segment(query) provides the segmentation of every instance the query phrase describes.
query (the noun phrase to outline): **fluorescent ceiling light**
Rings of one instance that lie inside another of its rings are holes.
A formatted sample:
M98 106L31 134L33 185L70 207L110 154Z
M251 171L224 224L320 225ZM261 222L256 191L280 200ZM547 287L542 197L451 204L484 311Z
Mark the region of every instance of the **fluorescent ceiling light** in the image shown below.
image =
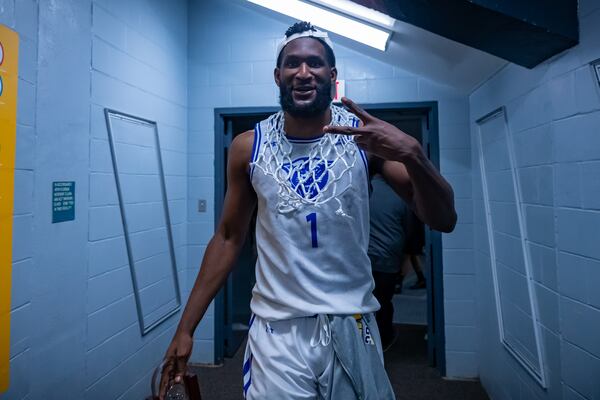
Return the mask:
M349 0L308 0L314 3L320 4L359 19L364 20L391 30L394 26L396 20L388 15L373 9L361 5Z
M383 51L385 51L387 43L390 37L390 33L327 10L298 0L247 0L253 3L270 9L302 21L308 21L315 25L324 29L352 39Z

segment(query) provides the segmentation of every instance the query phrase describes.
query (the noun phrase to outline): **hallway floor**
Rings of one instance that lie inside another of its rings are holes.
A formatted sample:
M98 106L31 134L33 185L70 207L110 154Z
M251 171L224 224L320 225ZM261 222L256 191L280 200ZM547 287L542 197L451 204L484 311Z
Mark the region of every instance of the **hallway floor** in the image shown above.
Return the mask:
M426 357L425 326L397 325L400 335L398 340L390 350L385 353L386 368L393 385L397 400L485 400L489 399L479 382L451 381L442 379L438 371L428 366ZM223 366L215 367L195 367L194 371L199 375L203 400L240 400L242 391L241 371L244 345L242 345L233 359L226 359Z

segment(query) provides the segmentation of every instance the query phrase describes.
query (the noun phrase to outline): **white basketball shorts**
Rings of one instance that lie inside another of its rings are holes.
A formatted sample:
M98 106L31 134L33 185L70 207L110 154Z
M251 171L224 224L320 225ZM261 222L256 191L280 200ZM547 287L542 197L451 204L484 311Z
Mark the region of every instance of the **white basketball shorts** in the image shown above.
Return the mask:
M367 400L394 400L394 394L383 366L383 356L379 334L373 313L354 316L322 315L277 321L267 321L253 314L251 320L243 367L243 393L245 399L258 400L296 400L305 399L350 400L354 399Z

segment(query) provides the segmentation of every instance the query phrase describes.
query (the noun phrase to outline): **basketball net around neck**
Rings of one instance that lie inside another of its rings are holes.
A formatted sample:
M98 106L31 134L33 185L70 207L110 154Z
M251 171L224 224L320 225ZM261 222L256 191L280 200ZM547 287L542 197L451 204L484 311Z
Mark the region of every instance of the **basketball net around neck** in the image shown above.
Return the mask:
M352 185L352 169L356 163L358 148L353 139L347 136L336 134L324 134L317 143L312 146L306 159L294 163L291 157L293 146L285 135L284 128L284 112L280 111L267 119L265 136L258 155L252 166L260 169L265 175L270 176L277 182L279 201L277 205L278 212L284 214L299 210L305 206L320 206L332 200L339 204L335 214L352 218L344 210L340 198ZM331 125L351 126L356 119L354 115L340 107L331 104ZM345 175L349 176L344 187L340 187L340 181Z

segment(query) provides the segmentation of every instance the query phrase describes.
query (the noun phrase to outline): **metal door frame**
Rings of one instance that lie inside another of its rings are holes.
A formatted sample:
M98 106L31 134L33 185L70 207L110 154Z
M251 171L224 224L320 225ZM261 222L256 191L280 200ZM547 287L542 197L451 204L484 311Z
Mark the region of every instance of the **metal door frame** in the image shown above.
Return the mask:
M427 286L427 309L428 339L435 338L427 341L429 365L438 369L443 377L446 374L445 339L444 298L443 283L443 254L441 233L431 229L425 224L427 265L431 270L432 278ZM412 111L416 114L425 115L428 123L428 129L423 129L423 148L429 159L440 172L439 124L437 101L423 102L381 103L366 104L362 106L366 111L373 110L381 110Z

